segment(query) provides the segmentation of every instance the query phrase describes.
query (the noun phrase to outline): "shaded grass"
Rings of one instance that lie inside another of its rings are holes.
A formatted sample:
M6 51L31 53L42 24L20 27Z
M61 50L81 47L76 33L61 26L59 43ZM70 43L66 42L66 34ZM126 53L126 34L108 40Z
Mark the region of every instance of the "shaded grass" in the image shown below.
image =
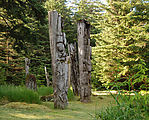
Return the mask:
M47 87L43 86L44 87L39 87L37 90L37 91L40 97L41 96L46 96L52 94L53 94L53 90L52 86ZM67 96L69 101L73 100L74 99L74 95L72 90L69 88L68 91L68 95Z
M40 96L44 96L48 95L53 94L53 88L51 86L47 87L43 86L44 87L38 87L37 91L39 95Z
M45 102L40 105L35 104L32 106L31 104L21 103L12 103L1 106L0 107L0 120L92 120L92 115L94 115L96 110L98 110L102 108L103 107L108 106L112 101L113 103L113 98L110 96L102 96L102 98L97 96L98 97L92 97L92 102L90 103L82 103L79 101L75 101L79 98L75 97L75 100L71 101L68 106L67 109L64 110L54 109L54 106L52 102Z

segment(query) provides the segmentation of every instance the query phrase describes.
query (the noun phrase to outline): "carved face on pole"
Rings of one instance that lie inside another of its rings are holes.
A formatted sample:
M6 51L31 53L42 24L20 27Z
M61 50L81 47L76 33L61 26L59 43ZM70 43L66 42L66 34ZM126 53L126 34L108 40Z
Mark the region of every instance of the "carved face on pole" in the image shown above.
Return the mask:
M58 57L58 58L60 61L64 61L66 56L64 44L62 43L57 43Z
M63 52L65 49L64 44L62 43L57 43L57 49L59 52Z

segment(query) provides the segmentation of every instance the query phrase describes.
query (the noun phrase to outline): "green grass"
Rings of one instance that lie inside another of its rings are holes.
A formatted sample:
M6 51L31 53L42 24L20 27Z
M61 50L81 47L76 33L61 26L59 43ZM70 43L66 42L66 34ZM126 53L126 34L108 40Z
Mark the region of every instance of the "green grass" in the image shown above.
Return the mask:
M97 96L98 97L92 97L92 102L90 103L82 103L79 101L77 101L78 98L74 97L76 98L72 101L70 101L68 106L67 109L63 110L55 109L54 108L53 102L45 102L39 105L40 104L35 104L17 103L10 103L5 105L1 105L0 108L0 120L92 120L95 113L95 111L96 111L104 107L109 105L112 102L114 102L113 98L110 96L102 96L102 98Z
M51 94L53 94L53 88L51 86L47 87L43 86L44 87L39 87L38 86L37 91L40 96L45 96Z
M53 89L50 85L50 87L39 87L37 90L37 92L35 92L32 90L28 89L24 86L25 87L20 86L6 85L1 85L0 88L0 101L4 100L5 101L7 100L11 102L20 102L35 103L39 104L41 103L40 98L42 96L46 96L52 94L53 94ZM69 89L68 92L68 99L69 101L74 99L74 95L72 91L72 90Z
M42 86L44 87L39 87L37 90L37 91L40 97L41 96L46 96L50 94L53 94L53 89L51 86L49 87ZM70 89L68 89L68 96L67 96L69 101L73 100L74 99L74 95L72 90Z
M115 100L115 101L117 104L116 106L112 106L105 108L102 110L96 112L95 116L95 120L149 120L149 95L147 94L144 95L144 96L140 94L136 93L135 94L134 96L126 95L116 94L118 95L112 95Z
M40 101L38 93L28 89L24 87L18 86L8 85L10 86L5 85L1 85L3 86L0 86L0 99L3 99L4 98L11 102L21 102L34 103L38 103L39 105Z

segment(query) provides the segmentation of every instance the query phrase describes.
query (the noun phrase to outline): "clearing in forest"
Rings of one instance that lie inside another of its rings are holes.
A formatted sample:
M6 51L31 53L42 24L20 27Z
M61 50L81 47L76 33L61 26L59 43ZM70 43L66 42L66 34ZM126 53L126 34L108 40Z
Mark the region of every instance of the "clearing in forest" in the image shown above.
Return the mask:
M76 100L79 98L75 98L75 100L69 102L69 106L64 110L54 109L53 103L51 102L45 102L39 105L37 104L30 104L18 102L12 102L4 105L0 105L0 120L92 120L94 115L95 115L95 112L97 112L103 108L112 104L113 102L114 104L114 99L110 96L92 96L92 102L88 103L82 103L79 101Z

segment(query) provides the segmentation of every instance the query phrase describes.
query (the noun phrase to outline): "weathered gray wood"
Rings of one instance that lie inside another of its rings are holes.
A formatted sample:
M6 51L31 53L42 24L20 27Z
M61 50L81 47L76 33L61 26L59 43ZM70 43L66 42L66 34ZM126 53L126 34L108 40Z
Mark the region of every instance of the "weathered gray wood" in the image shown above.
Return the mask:
M57 108L63 109L67 106L68 102L67 96L68 86L68 65L66 61L66 56L67 58L66 51L66 40L65 35L66 34L62 33L61 20L61 16L56 12L58 11L50 11L52 12L48 12L49 20L49 29L50 45L52 61L52 77L54 92L54 107Z
M29 58L25 58L25 64L26 78L25 83L27 88L31 89L35 91L37 90L37 86L36 79L35 75L30 74L29 71L30 59Z
M80 92L80 88L79 73L78 59L77 54L77 48L76 43L72 44L73 43L69 44L69 50L68 48L70 56L71 70L70 68L71 72L71 77L70 80L71 78L71 83L73 90L74 95L78 96Z
M80 83L80 101L83 102L88 102L90 101L91 91L91 66L90 53L91 55L90 50L90 25L87 21L83 20L79 20L81 21L78 21L78 25L77 29L78 35L78 51L79 63Z
M70 88L71 75L71 69L70 56L67 56L66 61L66 66L67 64L66 69L68 72L68 76L65 77L68 77L68 88Z
M45 67L45 75L47 84L47 88L50 84L49 77L49 74L48 74L46 66Z
M30 59L29 58L25 58L25 65L26 77L29 73L29 71Z

